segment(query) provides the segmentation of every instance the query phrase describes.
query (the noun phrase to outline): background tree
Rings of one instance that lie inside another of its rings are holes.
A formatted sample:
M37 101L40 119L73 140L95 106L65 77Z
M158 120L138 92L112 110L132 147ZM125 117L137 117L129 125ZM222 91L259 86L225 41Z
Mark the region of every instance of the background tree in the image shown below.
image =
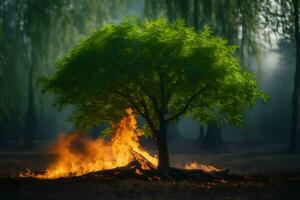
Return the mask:
M48 0L42 3L37 0L15 1L17 0L0 0L0 82L1 86L0 97L0 133L1 141L9 140L18 143L18 140L22 140L27 149L33 148L33 139L47 139L54 135L66 127L65 123L63 119L64 113L58 113L52 106L53 97L50 95L41 95L40 89L35 86L36 78L41 74L53 72L55 61L60 57L84 35L90 32L93 28L101 26L109 21L118 20L127 12L127 8L133 1L112 0L114 1L102 0L101 1L95 0L88 1L78 0Z
M171 22L180 17L185 19L188 25L197 27L197 31L202 31L207 23L214 33L228 40L229 44L237 44L241 47L235 52L240 58L242 66L255 72L259 83L263 87L272 95L272 100L267 108L246 111L246 121L245 128L228 131L228 126L221 124L225 127L222 131L225 140L231 141L231 137L239 132L243 132L241 140L280 141L287 140L290 134L286 134L291 125L286 116L291 115L292 110L287 104L283 105L275 102L288 102L291 95L292 89L287 90L282 88L281 84L290 89L291 79L290 74L294 67L290 68L290 64L286 64L277 69L281 73L274 73L268 64L264 66L256 64L267 61L265 55L272 55L270 47L264 48L261 42L266 45L268 37L261 37L263 30L272 32L290 44L296 44L294 38L292 0L278 0L274 1L264 0L188 0L184 3L180 0L148 0L144 1L136 0L46 0L41 4L39 0L0 0L0 25L1 31L0 38L0 82L1 86L0 95L0 133L1 141L8 141L11 146L26 138L25 129L28 110L33 110L36 115L36 121L33 126L39 128L35 131L33 139L46 140L55 137L57 133L63 131L67 132L72 128L70 124L63 122L69 111L59 112L52 107L53 95L42 95L39 89L33 83L33 109L29 109L30 102L29 87L30 82L35 83L38 76L52 73L55 67L55 61L63 55L83 37L88 34L95 28L100 27L109 22L118 23L124 16L133 15L145 18L167 17ZM282 56L282 63L295 56L293 46L291 45L291 53L283 54L284 49L276 52ZM175 132L172 127L176 127L175 123L169 127L169 132ZM268 27L262 26L264 21L270 22ZM30 76L30 68L33 68L33 76ZM297 141L291 137L291 141ZM276 67L277 63L271 64ZM188 10L183 10L184 6ZM269 80L271 75L273 80ZM183 125L179 122L179 126Z
M297 141L300 134L300 33L299 22L300 24L299 17L299 0L294 0L292 1L292 5L293 11L292 9L294 23L293 24L294 30L294 34L296 50L296 69L294 81L293 101L292 103L293 107L292 122L292 126L290 140L290 146L289 150L291 153L296 152L300 149L298 149Z
M58 94L57 104L62 107L70 104L75 106L76 110L73 115L74 123L81 129L88 129L103 122L110 123L115 122L122 116L122 112L128 107L133 108L135 112L144 119L158 148L159 156L159 164L158 169L164 174L168 174L169 166L169 157L167 143L167 129L169 124L177 120L183 115L191 116L198 120L219 123L223 118L230 122L241 125L243 117L244 106L253 106L258 98L265 98L265 96L258 88L252 74L241 68L235 54L236 47L228 45L223 39L216 37L207 29L199 34L192 28L187 28L182 20L169 25L166 20L160 19L144 23L134 20L125 21L118 25L108 25L97 31L70 51L59 63L56 73L52 76L43 78L41 82L43 89Z
M277 0L273 1L269 0L265 0L261 10L261 16L263 16L263 20L259 21L260 25L262 25L262 28L267 36L274 35L280 38L284 38L294 43L295 49L296 49L295 56L295 70L293 90L292 99L292 113L291 128L289 142L289 147L288 151L291 153L295 153L299 151L299 148L298 144L300 132L300 47L299 12L300 0Z

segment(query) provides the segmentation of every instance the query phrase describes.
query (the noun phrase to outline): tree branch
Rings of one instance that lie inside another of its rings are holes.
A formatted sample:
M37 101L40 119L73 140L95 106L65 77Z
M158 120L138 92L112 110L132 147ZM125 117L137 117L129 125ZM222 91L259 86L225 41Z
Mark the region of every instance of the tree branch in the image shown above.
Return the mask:
M138 83L136 83L142 90L150 100L152 103L156 113L160 112L159 111L158 104L155 98L156 97L151 96L142 84Z
M116 90L114 92L118 95L119 95L124 98L128 100L129 102L133 107L141 116L145 118L145 113L142 112L140 108L139 110L138 104L137 106L136 104L132 98L132 97L125 94Z
M119 95L127 100L136 111L146 120L153 134L153 136L155 139L156 141L156 133L157 131L153 122L150 117L149 111L147 107L146 103L144 99L141 100L137 98L123 93L119 91L115 90L114 92L118 95ZM141 104L144 110L144 112L142 112L142 111L134 101L133 99L135 99L137 100L139 104Z
M152 103L156 113L159 113L159 107L157 102L155 98L156 97L154 97L147 91L145 86L138 81L136 81L136 77L132 77L130 73L128 73L128 69L127 68L123 69L122 66L119 65L120 68L123 73L126 73L131 80L134 81L137 86L140 87L140 88L150 100Z
M165 114L167 111L167 102L165 90L165 84L163 78L163 74L162 69L160 65L157 65L157 70L158 72L160 85L159 85L161 96L161 104L159 110L158 116L163 119L164 119L165 115Z
M205 87L201 89L192 95L191 96L187 101L187 102L179 112L168 119L167 120L168 122L173 120L177 118L186 112L189 108L194 99L199 95L205 91L208 87L209 86L205 86Z
M153 122L150 117L150 114L144 99L142 99L142 105L144 109L145 116L145 120L146 120L153 134L154 141L157 141L157 134L156 136L157 130Z

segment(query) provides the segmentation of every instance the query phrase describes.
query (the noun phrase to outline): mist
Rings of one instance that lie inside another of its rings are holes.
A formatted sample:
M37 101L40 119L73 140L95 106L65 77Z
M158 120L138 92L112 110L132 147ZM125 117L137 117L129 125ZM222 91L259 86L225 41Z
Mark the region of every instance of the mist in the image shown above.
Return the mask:
M210 13L203 10L207 4L200 5L199 19L195 18L196 12L196 4L191 1L186 5L174 3L171 11L166 3L146 0L142 1L137 0L123 1L93 1L88 3L77 0L70 0L42 5L36 2L27 3L14 0L7 0L2 2L2 15L6 17L2 19L5 52L3 56L5 60L1 68L1 80L3 84L3 95L7 95L2 124L2 132L3 138L12 144L16 143L21 144L26 134L26 116L32 116L28 112L30 101L28 97L31 82L33 83L34 103L34 111L29 111L36 114L36 121L33 136L34 140L39 141L54 140L60 133L67 133L76 129L70 121L70 114L75 110L70 106L64 109L59 109L53 106L56 96L48 93L44 93L37 84L40 77L53 74L57 65L57 61L61 58L77 43L86 38L98 28L108 23L119 24L124 18L133 17L145 20L160 17L168 17L171 21L178 18L185 19L188 26L194 26L200 32L204 25L209 25L214 33L226 39L230 44L239 45L237 52L243 67L254 73L261 88L270 98L266 103L259 101L254 108L246 109L244 116L244 123L242 127L230 125L224 121L221 123L222 137L225 143L248 142L252 143L269 142L279 142L287 144L291 127L292 107L291 101L295 69L295 47L293 41L284 37L277 37L273 34L270 41L265 40L262 30L254 32L242 23L236 24L234 20L224 20L227 18L214 18L222 7L211 8ZM177 123L169 127L169 140L173 141L175 146L177 140L198 141L200 133L200 125L204 126L204 136L207 135L208 123L204 122L198 122L188 117L183 117ZM103 125L99 125L100 128L88 131L94 136L100 136ZM228 17L240 18L240 12L233 16L227 12ZM39 11L44 6L47 11L42 15ZM254 26L250 15L249 26ZM31 68L34 76L30 77Z
M299 0L0 0L0 199L125 199L172 199L177 200L200 199L300 199L300 105L300 59Z

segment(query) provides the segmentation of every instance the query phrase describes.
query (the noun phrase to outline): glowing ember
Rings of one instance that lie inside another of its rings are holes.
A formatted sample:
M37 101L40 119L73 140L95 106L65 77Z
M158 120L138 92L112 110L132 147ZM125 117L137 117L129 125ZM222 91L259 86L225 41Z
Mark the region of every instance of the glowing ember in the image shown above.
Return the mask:
M117 126L114 127L114 131L110 141L106 141L100 138L95 140L78 133L74 133L67 136L60 136L54 147L54 153L58 156L56 161L47 169L45 174L35 174L28 171L19 175L22 176L30 176L38 178L47 178L52 179L62 177L79 176L91 172L107 169L112 169L118 167L125 166L134 159L133 152L140 154L155 166L158 164L157 158L152 156L146 151L141 148L139 141L139 136L143 135L143 132L137 128L137 122L131 109L127 109L126 114Z
M205 172L216 172L221 171L215 167L210 165L206 165L200 164L196 162L192 162L190 163L185 165L185 169L194 169L201 170Z

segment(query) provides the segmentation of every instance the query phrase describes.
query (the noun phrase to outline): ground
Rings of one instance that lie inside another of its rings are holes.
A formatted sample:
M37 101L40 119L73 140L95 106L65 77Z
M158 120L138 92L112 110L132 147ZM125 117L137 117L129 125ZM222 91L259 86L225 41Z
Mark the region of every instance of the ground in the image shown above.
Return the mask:
M238 174L236 178L225 180L204 181L182 180L173 181L143 180L128 178L123 179L115 178L81 177L65 179L51 180L24 179L15 177L19 172L29 168L37 171L44 170L54 157L43 150L36 150L31 152L9 151L4 151L0 153L0 200L34 200L38 199L49 200L61 199L66 200L70 199L75 200L80 199L89 200L124 199L133 200L168 199L177 200L182 199L186 200L193 199L287 199L300 200L300 155L288 155L284 153L285 145L277 144L249 144L227 145L217 151L213 151L201 150L197 144L189 142L181 142L179 146L177 141L177 145L171 145L171 159L172 165L181 166L186 162L195 161L207 164L212 164L220 168L230 168L232 174ZM154 148L146 145L150 151Z

